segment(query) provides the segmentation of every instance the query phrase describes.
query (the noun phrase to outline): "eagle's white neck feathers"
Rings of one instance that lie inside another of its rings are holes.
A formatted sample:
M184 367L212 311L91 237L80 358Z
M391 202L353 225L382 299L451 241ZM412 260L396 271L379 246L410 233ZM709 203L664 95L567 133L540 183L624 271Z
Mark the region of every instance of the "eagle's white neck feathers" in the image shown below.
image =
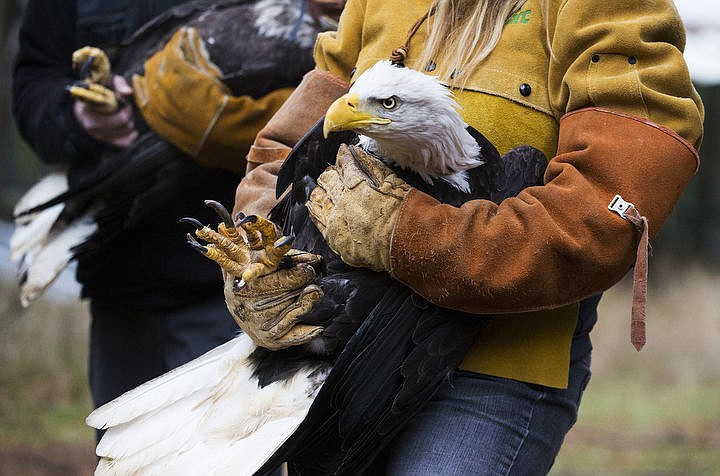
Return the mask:
M393 162L399 166L415 171L431 185L434 178L442 178L461 190L468 193L469 185L466 171L481 164L479 145L466 129L466 125L458 112L460 108L456 102L451 91L436 78L411 69L393 66L389 61L381 61L363 73L349 90L359 95L359 107L378 116L390 119L392 123L370 125L359 131L361 147ZM381 100L394 97L397 105L394 109L385 109Z

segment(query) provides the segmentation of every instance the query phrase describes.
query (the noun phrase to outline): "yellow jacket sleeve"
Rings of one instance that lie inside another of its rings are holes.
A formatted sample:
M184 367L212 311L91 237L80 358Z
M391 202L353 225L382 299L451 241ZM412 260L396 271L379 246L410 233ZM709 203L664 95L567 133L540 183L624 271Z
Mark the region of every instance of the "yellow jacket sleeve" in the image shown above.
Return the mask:
M684 26L671 0L659 0L652 2L629 2L622 0L582 1L578 0L558 0L550 3L550 10L546 16L551 54L548 81L548 88L551 105L558 118L566 113L587 107L600 107L628 113L671 128L697 148L702 138L703 105L691 82L687 66L682 56L685 43Z

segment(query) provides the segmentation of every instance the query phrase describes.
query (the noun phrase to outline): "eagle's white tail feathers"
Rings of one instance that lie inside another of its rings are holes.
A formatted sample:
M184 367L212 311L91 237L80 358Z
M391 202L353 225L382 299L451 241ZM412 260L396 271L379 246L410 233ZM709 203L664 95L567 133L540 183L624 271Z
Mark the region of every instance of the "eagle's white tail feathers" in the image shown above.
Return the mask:
M9 242L10 248L10 257L12 261L18 261L22 259L24 255L44 245L50 234L51 230L57 219L64 209L64 203L59 203L44 210L28 215L16 218L15 223L15 228Z
M55 280L73 257L71 248L84 242L88 236L95 232L96 226L90 218L89 214L67 226L58 223L59 218L65 207L62 202L37 212L24 214L29 210L47 202L68 190L66 173L56 172L46 176L27 191L14 207L15 229L10 240L11 260L18 262L18 274L22 279L20 296L23 306L27 306L34 300L40 297Z
M255 347L250 338L244 333L235 338L209 351L203 355L187 363L137 387L92 412L86 419L87 425L100 429L126 423L142 415L172 403L202 388L217 384L227 371L228 362L239 361L248 357Z
M90 426L108 429L97 448L97 453L101 458L95 474L237 474L253 474L295 430L305 416L322 380L313 374L317 367L305 369L286 382L277 382L260 389L247 359L255 347L251 340L244 334L188 363L129 392L93 412L86 420Z
M17 216L26 211L43 204L63 193L68 190L68 184L65 172L55 172L46 176L30 188L19 200L15 206L14 211L14 216Z
M72 248L82 243L97 230L97 225L89 214L82 217L57 233L51 232L49 236L35 247L25 253L19 266L19 273L24 274L24 280L21 285L20 296L22 304L27 307L30 303L40 297L55 280L73 258Z

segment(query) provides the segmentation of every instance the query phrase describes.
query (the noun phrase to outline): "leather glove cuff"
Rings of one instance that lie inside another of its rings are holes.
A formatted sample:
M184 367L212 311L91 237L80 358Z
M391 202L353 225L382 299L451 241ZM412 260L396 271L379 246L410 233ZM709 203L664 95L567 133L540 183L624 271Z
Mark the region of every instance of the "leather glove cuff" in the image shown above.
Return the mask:
M391 252L394 275L428 300L440 306L476 313L520 312L552 308L571 303L608 288L620 280L634 263L641 234L636 227L608 208L615 195L620 195L648 219L650 239L656 235L697 168L698 156L694 148L675 132L645 119L605 109L589 108L568 114L561 120L558 154L548 164L544 186L529 188L497 205L485 200L474 200L458 208L449 207L416 190L412 190L401 208L393 238Z
M284 159L298 140L309 130L326 111L330 104L336 99L347 92L350 85L328 72L316 69L307 73L299 85L272 118L258 134L247 156L248 166L247 172L261 164Z

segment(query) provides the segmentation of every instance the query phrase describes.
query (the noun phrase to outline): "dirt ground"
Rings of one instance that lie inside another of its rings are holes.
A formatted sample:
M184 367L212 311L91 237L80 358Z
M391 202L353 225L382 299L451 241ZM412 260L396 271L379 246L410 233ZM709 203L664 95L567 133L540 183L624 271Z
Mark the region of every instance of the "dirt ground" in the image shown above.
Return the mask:
M66 443L55 443L38 445L12 444L0 445L0 476L79 476L92 474L96 463L92 448L86 444Z

